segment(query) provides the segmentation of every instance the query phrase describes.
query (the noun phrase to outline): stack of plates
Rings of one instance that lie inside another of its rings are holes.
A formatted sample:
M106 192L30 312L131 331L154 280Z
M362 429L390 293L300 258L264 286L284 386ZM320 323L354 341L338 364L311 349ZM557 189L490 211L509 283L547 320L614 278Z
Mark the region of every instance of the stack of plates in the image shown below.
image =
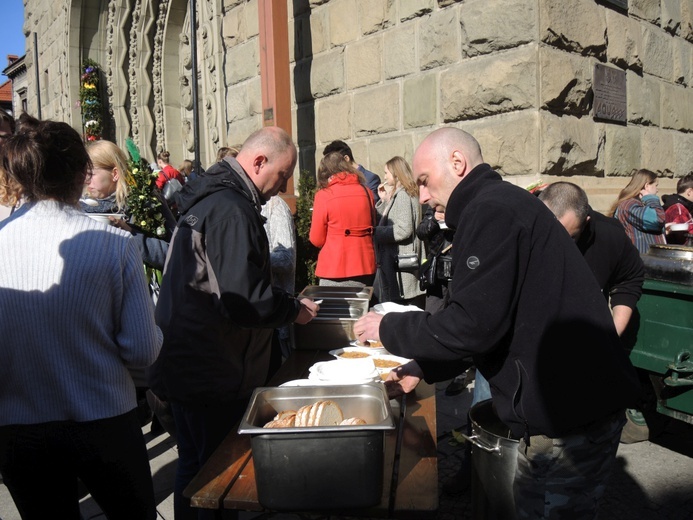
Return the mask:
M352 359L338 359L333 361L321 362L314 364L310 369L309 380L326 383L341 384L359 384L376 381L380 380L379 373L372 359L368 358Z

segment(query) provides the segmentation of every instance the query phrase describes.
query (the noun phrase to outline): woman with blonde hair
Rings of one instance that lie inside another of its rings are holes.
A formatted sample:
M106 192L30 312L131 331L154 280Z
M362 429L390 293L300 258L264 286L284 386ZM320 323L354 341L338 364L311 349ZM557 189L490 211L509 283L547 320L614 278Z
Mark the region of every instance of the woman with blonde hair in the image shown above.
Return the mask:
M384 182L379 188L380 200L375 208L381 216L374 236L378 266L374 290L377 298L382 302L394 302L419 305L422 309L426 293L419 288L418 268L424 256L422 244L415 232L422 215L421 206L418 199L418 189L410 167L406 160L399 156L395 156L386 163L384 170Z
M320 249L315 272L321 285L372 286L376 269L373 236L375 213L372 193L366 188L363 174L357 170L338 152L331 152L324 156L320 164L317 176L318 190L315 195L309 238L312 244Z
M612 206L608 215L612 216L620 221L629 237L640 253L647 253L651 244L665 244L665 238L663 233L665 224L665 212L657 195L658 185L657 175L652 171L645 169L641 169L634 172L630 181L625 188L621 190L619 196Z

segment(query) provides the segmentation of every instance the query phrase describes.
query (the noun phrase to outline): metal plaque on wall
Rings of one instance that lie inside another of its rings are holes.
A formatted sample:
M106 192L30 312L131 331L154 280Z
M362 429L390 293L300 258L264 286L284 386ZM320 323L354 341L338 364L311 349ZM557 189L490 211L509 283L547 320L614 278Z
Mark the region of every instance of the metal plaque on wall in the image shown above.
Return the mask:
M593 106L595 118L605 120L621 122L625 123L627 118L626 77L625 71L600 64L596 64L594 68L593 77L593 85L594 99Z

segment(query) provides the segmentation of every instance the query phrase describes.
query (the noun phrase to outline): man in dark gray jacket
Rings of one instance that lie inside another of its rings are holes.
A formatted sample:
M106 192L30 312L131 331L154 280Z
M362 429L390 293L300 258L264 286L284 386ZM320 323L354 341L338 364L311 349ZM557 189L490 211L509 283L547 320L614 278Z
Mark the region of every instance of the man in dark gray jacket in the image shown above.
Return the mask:
M175 518L197 518L197 512L182 495L183 490L242 415L253 389L264 384L268 374L273 328L293 322L304 324L314 317L318 308L312 301L295 299L292 295L273 287L271 281L269 245L260 208L272 196L285 191L287 182L293 173L297 156L295 147L287 133L277 127L267 127L250 135L236 159L229 156L208 169L203 176L183 188L178 197L179 208L182 214L171 241L155 316L164 336L164 345L150 375L150 382L156 394L170 402L175 420L179 457L174 493Z
M635 403L639 389L636 373L622 349L608 307L596 281L574 243L547 207L530 193L505 181L484 162L478 142L470 135L456 128L441 128L430 135L419 145L413 160L413 171L420 189L420 201L445 214L446 225L454 231L449 306L433 315L424 312L369 314L354 323L354 332L361 338L380 339L389 352L416 360L388 376L405 391L412 389L423 376L428 381L442 381L460 373L464 360L471 355L478 370L488 379L497 414L520 442L513 490L518 518L593 518L617 451L625 408Z

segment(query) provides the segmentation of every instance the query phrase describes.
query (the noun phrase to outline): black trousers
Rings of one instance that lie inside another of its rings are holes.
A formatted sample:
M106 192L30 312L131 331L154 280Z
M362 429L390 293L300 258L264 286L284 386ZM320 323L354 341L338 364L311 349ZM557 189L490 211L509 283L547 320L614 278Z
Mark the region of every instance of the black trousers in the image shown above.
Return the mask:
M135 410L119 416L88 422L60 421L28 425L12 425L0 427L0 471L23 520L41 520L49 518L80 520L78 486L80 479L109 520L154 520L157 515L152 480L145 443Z

